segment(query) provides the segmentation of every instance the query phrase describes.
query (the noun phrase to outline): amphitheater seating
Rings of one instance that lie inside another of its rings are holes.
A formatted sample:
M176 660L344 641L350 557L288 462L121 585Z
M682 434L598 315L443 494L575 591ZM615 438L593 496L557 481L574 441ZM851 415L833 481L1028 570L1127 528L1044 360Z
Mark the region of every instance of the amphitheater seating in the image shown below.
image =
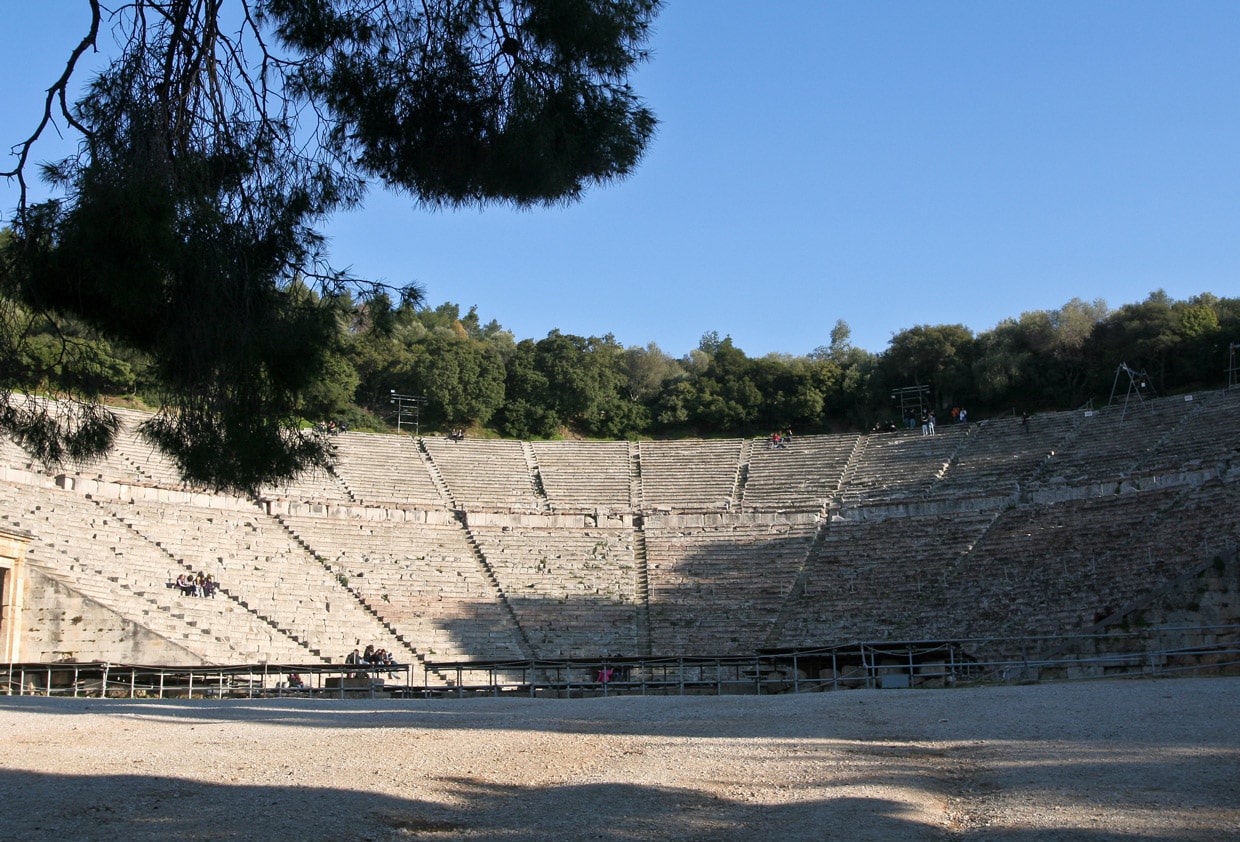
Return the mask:
M112 408L120 423L113 448L103 455L81 463L69 463L59 468L78 477L117 481L143 486L157 486L161 481L169 488L184 488L185 484L170 461L141 438L137 431L137 425L150 415L122 408ZM30 464L30 459L24 459L25 464ZM37 470L41 466L30 466Z
M728 510L734 502L745 442L734 439L721 440L661 441L639 443L642 499L645 508L651 510L665 509L683 511Z
M1143 473L1155 473L1168 471L1217 468L1222 461L1234 458L1240 448L1240 388L1231 390L1194 395L1192 401L1176 398L1166 399L1173 406L1178 401L1183 404L1184 413L1178 424L1162 437L1133 467L1133 471Z
M1200 405L1195 402L1186 402L1181 398L1166 398L1130 404L1126 407L1117 405L1085 414L1068 446L1048 461L1044 474L1048 478L1058 478L1070 484L1077 484L1101 477L1124 477L1134 470L1185 417Z
M26 453L12 440L6 436L0 435L0 465L6 468L19 471L29 471L38 469L30 456Z
M780 608L798 578L814 533L814 519L791 523L776 516L754 516L720 515L718 521L687 525L680 517L649 518L644 526L649 588L650 638L655 655L691 652L713 655L751 654L766 640L778 617Z
M423 657L439 661L515 658L524 656L511 620L503 613L494 588L477 561L462 526L454 522L437 525L412 521L350 517L282 517L288 528L329 565L359 597L416 648Z
M630 655L636 652L636 585L632 530L628 529L524 524L517 526L471 526L472 533L538 657L593 657L614 654Z
M1081 417L1079 413L1064 412L1039 415L1032 421L1027 433L1017 417L998 418L969 426L967 439L961 446L939 480L931 486L928 493L937 497L954 496L958 497L1003 495L1017 492L1021 485L1035 478L1051 455L1064 449Z
M445 438L424 438L423 443L458 508L477 510L493 510L535 512L544 509L535 485L532 467L521 442L506 440L473 440L455 441Z
M352 595L341 588L337 579L278 523L256 507L207 509L182 502L169 503L144 500L111 505L112 512L138 533L194 569L213 574L221 585L221 591L296 639L313 642L312 652L337 663L356 647L372 644L386 649L404 664L416 655L360 605Z
M110 469L117 459L122 461L129 477L136 478L139 484L179 489L187 487L176 465L156 448L140 436L137 430L138 425L150 416L145 413L126 409L114 409L121 423L113 452L102 458L106 461L99 472L114 481L125 476L114 476Z
M631 469L630 445L626 442L563 441L559 442L534 442L531 446L536 458L543 487L552 511L576 511L600 508L622 511L633 509L631 498Z
M1097 622L1118 612L1142 593L1174 579L1202 561L1201 546L1217 546L1236 541L1237 529L1233 518L1222 518L1212 526L1195 518L1205 500L1191 501L1192 491L1167 489L1021 508L1004 513L959 569L947 579L933 604L942 621L940 630L964 637L1004 634L1045 635L1087 630ZM1234 515L1234 497L1229 507ZM948 606L958 598L956 608Z
M966 441L965 431L959 427L947 426L934 435L925 436L909 431L877 434L867 437L858 457L849 467L850 474L842 495L843 503L852 506L913 499L925 495L946 471L954 454Z
M859 437L851 435L796 436L789 446L781 448L770 447L767 442L756 443L751 453L742 499L743 509L747 511L778 509L812 510L816 508L826 508L826 502L837 495L842 485L844 473Z
M916 620L927 615L921 608L966 559L994 520L994 514L958 513L868 521L834 520L827 525L806 560L804 573L785 605L768 645L779 647L812 646L823 640L846 642L866 640L931 638L930 628L942 626L936 617L932 627L920 625Z
M297 501L322 505L341 504L356 502L340 479L333 472L316 469L294 480L278 485L264 487L260 492L260 498L266 500Z
M33 534L34 539L27 551L27 562L60 581L63 585L164 638L185 647L188 663L251 663L263 660L299 663L314 660L311 650L263 621L254 613L228 598L202 599L183 596L166 585L181 573L204 570L142 538L105 507L80 495L33 482L18 485L0 482L0 521Z
M443 506L445 501L414 441L406 436L396 436L349 432L333 437L338 461L335 471L351 500L367 504L384 503L401 505Z
M1060 634L1117 622L1133 607L1240 544L1240 390L1149 401L1123 408L1036 414L1027 433L1014 416L941 427L934 437L912 433L799 437L785 450L752 440L527 443L346 433L335 437L339 460L333 471L263 491L258 502L186 490L172 467L132 432L142 414L122 410L125 429L116 450L91 466L47 472L9 440L0 440L0 523L31 532L30 569L130 628L143 628L197 663L339 660L356 646L382 645L404 661L624 655L747 654L761 648L821 646L888 638L951 639ZM225 588L216 600L185 598L165 585L181 571L211 572ZM59 651L34 631L43 658Z

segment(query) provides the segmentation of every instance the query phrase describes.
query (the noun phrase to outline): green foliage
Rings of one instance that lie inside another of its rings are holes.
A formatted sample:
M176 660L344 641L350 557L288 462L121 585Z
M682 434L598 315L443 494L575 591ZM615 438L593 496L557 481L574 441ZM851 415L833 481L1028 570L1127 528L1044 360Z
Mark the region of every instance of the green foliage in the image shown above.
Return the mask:
M31 456L48 463L84 463L112 447L119 429L119 424L115 415L96 403L76 402L54 402L20 394L16 394L0 405L0 424Z
M79 56L98 45L104 8L92 2L92 29L72 52L35 133L16 147L21 200L3 250L3 298L19 304L0 325L0 370L6 374L0 424L49 455L110 443L74 415L14 410L12 392L45 381L78 394L133 387L136 378L106 350L113 341L148 359L163 411L142 432L174 459L194 484L248 491L330 462L327 444L298 430L301 414L340 415L363 389L375 400L378 382L418 373L446 420L489 418L502 398L500 365L473 314L437 313L465 344L429 345L416 354L406 341L419 331L437 337L437 326L410 319L422 291L407 287L394 310L389 295L328 268L316 225L333 212L360 203L366 179L377 179L431 206L504 202L522 206L562 202L632 171L653 134L655 119L626 84L658 7L656 0L500 0L484 3L449 0L241 0L238 23L223 24L220 4L175 0L139 0L120 6L109 20L119 51L72 106L68 87ZM58 100L61 120L82 138L80 152L43 170L63 199L28 205L25 168ZM23 324L37 317L55 324L75 318L97 332L100 341L50 347L67 336L60 327L33 335ZM353 291L374 296L373 307L351 314L350 330L373 335L355 360L339 336Z
M974 353L974 338L972 332L963 325L930 326L922 325L897 333L882 358L882 363L891 382L902 386L923 385L931 387L933 402L937 406L971 399L971 370Z
M331 116L330 139L337 154L356 160L365 171L432 204L458 205L498 199L520 205L555 203L578 195L590 184L604 183L632 170L653 133L656 120L624 82L633 65L644 57L642 46L658 3L654 0L619 0L464 3L453 0L389 1L362 6L354 3L295 0L266 0L264 10L288 50L305 58L288 76L289 89L325 106Z
M504 371L498 352L487 344L467 337L432 335L421 344L420 364L410 382L415 393L426 396L428 403L427 420L449 426L466 425L472 422L486 424L504 401Z
M355 410L354 401L361 378L347 352L341 349L329 351L325 356L320 377L306 387L302 394L301 415L306 418L323 420L342 419Z
M622 363L625 394L631 403L646 403L657 397L668 382L682 376L684 372L677 362L662 352L656 343L651 342L645 347L632 347L625 350Z
M959 326L921 326L896 335L886 353L877 356L851 346L847 324L837 321L829 343L804 356L773 354L752 360L727 337L711 331L684 360L672 360L655 345L624 348L612 336L586 337L554 331L543 339L517 341L494 320L484 325L475 306L464 313L455 302L424 309L383 295L356 301L347 296L321 296L295 281L282 289L289 302L322 319L323 374L302 390L297 412L310 419L335 418L355 429L385 430L391 390L428 397L421 418L423 429L491 426L505 435L532 439L579 435L618 439L652 435L749 435L790 427L801 433L869 427L890 417L887 390L913 373L936 385L935 400L965 402L973 419L1011 406L1064 408L1107 397L1117 358L1140 366L1151 349L1167 354L1165 378L1170 387L1220 386L1230 330L1240 329L1240 301L1204 294L1182 302L1161 296L1112 312L1101 302L1071 301L1056 310L1027 312L975 337ZM6 326L0 340L24 332L24 368L7 370L8 385L30 389L93 388L103 393L143 386L144 358L126 346L112 346L96 329L74 319L48 320L9 299L0 298ZM186 448L182 418L174 428L164 413L146 429L180 459L188 476L229 449L274 476L290 467L272 457L304 445L327 446L310 436L272 441L259 453L243 451L245 441L263 442L270 429L251 429L240 415L221 428L213 412L192 416L196 436ZM76 404L71 438L48 438L36 424L47 403L29 402L22 417L11 412L6 421L35 452L62 457L86 455L110 435L105 415Z
M1171 306L1171 301L1164 292L1154 292L1143 302L1125 305L1098 325L1089 340L1089 353L1095 360L1108 362L1112 373L1119 364L1124 363L1135 369L1147 371L1160 392L1167 389L1167 365L1169 353L1178 343L1176 319ZM1105 366L1099 365L1096 371L1095 389L1100 392L1109 379Z

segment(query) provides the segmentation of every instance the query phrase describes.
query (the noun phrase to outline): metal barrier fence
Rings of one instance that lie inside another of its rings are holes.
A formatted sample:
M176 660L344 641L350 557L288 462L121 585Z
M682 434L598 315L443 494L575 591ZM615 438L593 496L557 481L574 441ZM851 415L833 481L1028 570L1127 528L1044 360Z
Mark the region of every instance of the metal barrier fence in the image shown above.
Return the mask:
M305 698L518 696L574 698L611 695L778 694L858 688L905 689L950 687L968 684L1082 680L1098 678L1171 676L1187 674L1240 674L1240 625L1149 628L1095 635L865 642L829 647L763 651L751 656L626 657L440 662L427 662L420 684L414 686L412 666L246 664L233 666L161 666L96 663L10 663L0 670L0 693L143 698Z
M223 666L134 665L103 662L39 663L12 663L0 670L0 690L8 695L47 695L146 698L215 698L305 697L318 698L373 697L409 689L413 669L407 665L382 666L368 665L296 665L250 664Z
M506 660L500 661L428 662L423 694L452 695L513 695L571 697L622 695L745 694L775 694L861 688L936 688L981 683L1006 683L1130 676L1161 676L1207 672L1240 674L1240 625L1198 627L1163 627L1137 631L1091 635L866 642L830 647L762 651L752 656ZM433 671L447 686L430 683Z

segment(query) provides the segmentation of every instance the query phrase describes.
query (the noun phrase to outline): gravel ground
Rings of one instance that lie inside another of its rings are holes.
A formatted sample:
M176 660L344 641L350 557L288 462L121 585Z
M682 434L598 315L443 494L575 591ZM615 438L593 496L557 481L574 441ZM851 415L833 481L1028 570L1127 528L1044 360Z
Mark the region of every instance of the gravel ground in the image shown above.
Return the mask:
M472 700L171 702L0 697L0 839L213 839L386 840L390 839L815 840L1240 840L1240 677L905 691L862 690L769 697L618 697L581 700L481 699Z

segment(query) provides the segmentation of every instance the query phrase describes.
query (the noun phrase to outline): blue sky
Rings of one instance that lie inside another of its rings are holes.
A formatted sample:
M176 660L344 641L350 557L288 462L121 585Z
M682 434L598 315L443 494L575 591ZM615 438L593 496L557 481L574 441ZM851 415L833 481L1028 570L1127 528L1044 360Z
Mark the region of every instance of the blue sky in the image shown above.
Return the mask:
M1240 2L878 2L671 0L655 24L651 58L632 82L661 119L659 132L639 170L624 182L593 190L574 206L544 210L424 211L401 196L372 191L365 208L328 224L334 262L364 276L425 285L429 303L455 302L525 338L540 339L553 329L583 335L611 333L626 346L654 342L674 357L687 353L707 330L730 336L749 355L804 354L827 342L837 318L850 324L854 345L880 353L895 332L922 324L964 324L978 333L1025 311L1057 308L1075 296L1122 306L1161 288L1177 299L1201 293L1240 296ZM35 119L42 90L57 76L87 17L86 0L3 0L5 26L0 32L0 136L6 145L25 136ZM14 191L0 184L0 209L12 208Z

